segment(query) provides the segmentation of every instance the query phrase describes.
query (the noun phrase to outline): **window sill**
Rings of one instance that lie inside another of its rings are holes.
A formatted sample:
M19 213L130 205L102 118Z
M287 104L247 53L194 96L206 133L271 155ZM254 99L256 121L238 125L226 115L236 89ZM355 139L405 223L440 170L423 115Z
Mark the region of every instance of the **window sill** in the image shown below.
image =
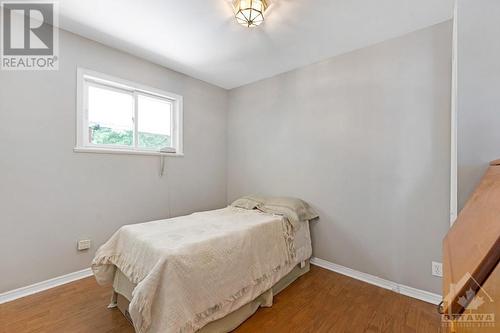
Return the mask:
M77 153L89 153L108 154L131 155L155 156L178 157L184 156L184 153L163 153L155 151L139 150L130 150L114 148L110 148L88 147L76 147L72 150Z

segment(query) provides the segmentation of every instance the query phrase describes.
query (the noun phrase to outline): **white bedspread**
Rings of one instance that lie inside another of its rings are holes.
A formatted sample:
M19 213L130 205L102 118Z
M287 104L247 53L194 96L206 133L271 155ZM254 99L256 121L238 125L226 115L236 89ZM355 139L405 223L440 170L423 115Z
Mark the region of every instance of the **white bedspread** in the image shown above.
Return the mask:
M129 311L138 333L194 332L210 322L225 316L254 299L271 287L293 268L294 253L292 228L286 218L257 211L231 207L223 209L198 213L182 217L121 227L98 251L91 267L99 284L112 283L115 265L137 286L133 293Z

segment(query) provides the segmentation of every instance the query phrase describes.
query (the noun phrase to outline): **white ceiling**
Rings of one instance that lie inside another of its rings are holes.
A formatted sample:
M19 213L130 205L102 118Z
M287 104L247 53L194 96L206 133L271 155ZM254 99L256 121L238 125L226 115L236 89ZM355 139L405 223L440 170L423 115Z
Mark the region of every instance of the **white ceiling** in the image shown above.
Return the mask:
M346 52L373 44L450 19L454 0L275 0L267 15L265 23L258 28L250 29L239 26L234 20L231 7L227 0L60 0L60 27L88 38L130 53L191 76L228 89L243 85Z

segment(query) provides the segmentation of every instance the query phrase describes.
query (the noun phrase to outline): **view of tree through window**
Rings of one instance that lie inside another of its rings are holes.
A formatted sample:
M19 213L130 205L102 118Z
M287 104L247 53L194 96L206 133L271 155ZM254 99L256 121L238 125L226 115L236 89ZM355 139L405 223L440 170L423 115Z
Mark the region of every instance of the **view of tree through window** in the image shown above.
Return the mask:
M88 108L89 142L98 145L106 145L134 147L134 140L135 122L138 122L138 147L142 149L157 150L172 146L171 138L172 106L171 102L164 99L146 95L137 95L138 119L134 119L135 98L133 93L105 87L90 85L88 89Z
M171 127L172 105L169 101L144 95L138 95L138 145L140 148L155 149L159 149L171 146Z

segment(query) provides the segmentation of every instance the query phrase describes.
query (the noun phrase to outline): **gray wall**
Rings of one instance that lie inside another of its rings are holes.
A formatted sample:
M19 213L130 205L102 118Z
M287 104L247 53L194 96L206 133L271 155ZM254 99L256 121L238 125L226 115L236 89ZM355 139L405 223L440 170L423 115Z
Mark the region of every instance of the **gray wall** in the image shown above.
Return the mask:
M0 293L88 267L96 248L122 225L221 207L238 196L254 192L302 197L318 210L322 219L312 226L315 256L362 271L422 289L440 292L440 280L430 276L430 260L440 260L440 242L448 227L449 198L450 76L451 26L449 22L231 91L221 89L66 32L60 32L60 70L55 72L0 72L0 226L0 265L2 274ZM158 157L75 153L76 66L83 67L184 95L184 157L167 159L167 178L158 178ZM93 248L87 252L76 252L76 241L81 238L93 239ZM229 114L226 134L227 109Z
M296 196L307 200L319 213L322 219L312 225L314 255L329 261L417 288L440 293L442 280L431 276L431 260L441 261L441 241L449 226L450 165L451 22L446 22L414 33L230 91L228 126L228 201L249 193Z
M500 44L499 40L500 32L500 0L458 0L458 141L458 194L459 208L462 208L478 184L490 161L500 158Z
M60 31L60 70L51 72L14 72L0 71L0 272L0 293L9 290L89 267L96 248L122 225L222 207L226 202L226 135L227 91L188 77L69 33ZM74 153L75 138L76 90L76 73L77 65L179 94L184 95L184 143L185 157L167 159L167 177L159 179L159 159L155 157ZM93 239L93 248L87 253L76 252L76 240L83 237Z

